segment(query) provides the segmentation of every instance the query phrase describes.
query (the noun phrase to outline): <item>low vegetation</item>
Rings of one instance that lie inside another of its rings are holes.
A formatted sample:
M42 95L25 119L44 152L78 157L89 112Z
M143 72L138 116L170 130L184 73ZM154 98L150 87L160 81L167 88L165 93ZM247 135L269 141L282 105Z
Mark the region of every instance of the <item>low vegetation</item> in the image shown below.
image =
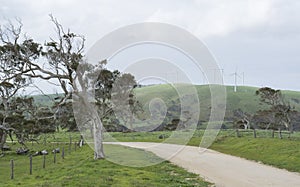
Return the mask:
M265 164L274 166L280 168L290 170L288 171L300 172L300 144L299 140L287 139L257 138L255 139L251 137L242 137L240 138L230 137L221 137L212 145L211 149L219 151L223 153L229 154L252 160L258 161Z
M71 132L61 131L58 133L41 135L38 140L39 143L27 143L31 153L46 148L49 150L59 147L64 147L66 151L66 155L64 160L58 155L56 164L53 164L53 153L46 156L46 168L42 169L42 156L33 157L33 174L29 176L29 156L24 156L16 155L14 150L20 145L10 143L13 151L7 153L0 159L0 177L3 182L2 186L15 186L19 185L26 186L126 186L208 186L209 184L201 179L196 175L192 174L165 161L158 165L142 168L134 168L112 163L107 160L93 160L92 151L87 145L74 151L73 144L71 155L68 151L68 143L71 137L72 143L79 139L81 135L77 132ZM283 135L283 139L271 138L271 131L267 131L263 130L257 131L257 138L253 138L253 132L249 131L241 131L241 137L237 138L235 130L222 130L219 134L212 146L210 148L224 153L233 155L260 162L266 164L296 172L300 172L300 133L293 133L289 138L287 133ZM163 142L170 136L172 132L164 131L159 132L143 132L121 133L109 133L112 137L119 141L136 142ZM123 154L127 154L132 158L146 156L151 157L155 160L159 158L150 153L135 149L121 147L114 145L105 145L105 152L107 152L109 157L121 150ZM188 145L195 146L199 146L204 130L196 130ZM10 161L12 158L15 162L15 179L10 181ZM111 138L106 134L104 141L111 141ZM49 143L51 142L62 142L60 143ZM45 141L47 145L44 145Z

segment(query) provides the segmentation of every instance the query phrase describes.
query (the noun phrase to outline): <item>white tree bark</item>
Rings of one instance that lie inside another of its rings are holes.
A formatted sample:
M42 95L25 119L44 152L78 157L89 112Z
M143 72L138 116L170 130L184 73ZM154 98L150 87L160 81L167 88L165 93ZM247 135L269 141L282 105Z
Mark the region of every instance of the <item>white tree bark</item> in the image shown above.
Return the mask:
M100 117L98 114L97 109L89 100L89 98L86 90L85 89L81 92L76 92L76 93L79 98L79 103L76 104L79 106L84 107L85 111L83 112L86 114L82 114L76 117L82 118L86 118L87 117L91 119L90 121L92 126L92 130L94 145L94 159L104 159L105 157L103 145L103 125Z
M6 118L8 117L8 102L6 98L4 97L0 98L2 99L2 102L4 106L4 117L2 122L2 126L5 128L7 128ZM6 142L7 138L7 131L6 133L4 129L2 129L2 131L0 133L0 150L2 150Z
M94 150L95 154L94 155L94 159L104 159L105 157L103 146L103 126L101 121L98 115L96 114L98 116L94 116L95 118L94 122L93 120L94 130Z

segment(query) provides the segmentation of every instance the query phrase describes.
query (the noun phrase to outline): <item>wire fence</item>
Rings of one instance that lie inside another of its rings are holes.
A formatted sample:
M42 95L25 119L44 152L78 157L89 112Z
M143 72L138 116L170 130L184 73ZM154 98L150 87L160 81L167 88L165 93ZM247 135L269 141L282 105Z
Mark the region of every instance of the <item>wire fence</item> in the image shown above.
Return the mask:
M23 175L28 176L36 174L39 177L38 173L41 169L45 170L49 167L50 169L53 165L57 165L59 168L59 164L64 161L64 159L68 157L72 152L76 152L79 148L79 144L72 141L72 137L70 136L70 142L55 142L38 144L38 143L31 144L30 147L34 150L41 150L36 152L31 152L18 155L13 151L6 151L4 156L1 158L0 167L0 179L10 179L12 180L20 176L25 177ZM15 145L11 143L12 148L16 148L14 147L18 145ZM46 152L42 151L48 151Z
M275 130L271 130L253 129L231 129L229 130L221 130L219 134L219 136L233 137L244 137L263 138L278 138L294 140L300 140L300 132L281 131Z

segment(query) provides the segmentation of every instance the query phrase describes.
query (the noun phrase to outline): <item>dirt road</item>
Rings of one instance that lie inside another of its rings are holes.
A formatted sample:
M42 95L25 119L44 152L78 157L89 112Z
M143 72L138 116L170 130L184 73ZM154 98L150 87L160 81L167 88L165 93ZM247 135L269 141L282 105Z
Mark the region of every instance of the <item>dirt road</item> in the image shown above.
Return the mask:
M143 149L152 152L158 156L167 159L171 162L188 170L189 171L200 175L208 181L215 183L217 187L255 187L300 187L300 173L295 173L265 165L251 161L217 152L212 150L199 149L198 147L186 146L184 147L179 145L138 142L125 142L123 143L116 143L126 146ZM175 152L179 150L178 154L171 154Z

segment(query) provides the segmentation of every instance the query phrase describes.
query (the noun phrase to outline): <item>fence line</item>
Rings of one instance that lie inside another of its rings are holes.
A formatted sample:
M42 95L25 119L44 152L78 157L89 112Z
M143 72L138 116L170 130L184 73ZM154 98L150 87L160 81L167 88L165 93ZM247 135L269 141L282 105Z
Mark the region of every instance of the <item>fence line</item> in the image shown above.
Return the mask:
M15 179L16 175L15 171L17 171L18 170L16 166L17 161L16 161L12 159L10 161L10 178L11 180ZM53 149L53 164L56 164L57 162L57 155L55 154L59 153L57 151L58 149L60 150L62 150L61 155L63 161L65 157L65 150L63 145L61 149L60 148L56 149ZM34 158L32 154L30 154L29 157L29 175L32 175L33 173L33 163L35 159ZM43 154L42 163L42 168L45 169L46 167L46 159L47 155ZM69 153L70 155L72 151L71 144L72 146L72 138L70 135L70 141L68 142L69 146ZM78 143L74 142L74 148L73 150L76 151L77 149L77 144ZM60 142L54 142L58 145L59 145ZM19 166L22 167L24 166Z

